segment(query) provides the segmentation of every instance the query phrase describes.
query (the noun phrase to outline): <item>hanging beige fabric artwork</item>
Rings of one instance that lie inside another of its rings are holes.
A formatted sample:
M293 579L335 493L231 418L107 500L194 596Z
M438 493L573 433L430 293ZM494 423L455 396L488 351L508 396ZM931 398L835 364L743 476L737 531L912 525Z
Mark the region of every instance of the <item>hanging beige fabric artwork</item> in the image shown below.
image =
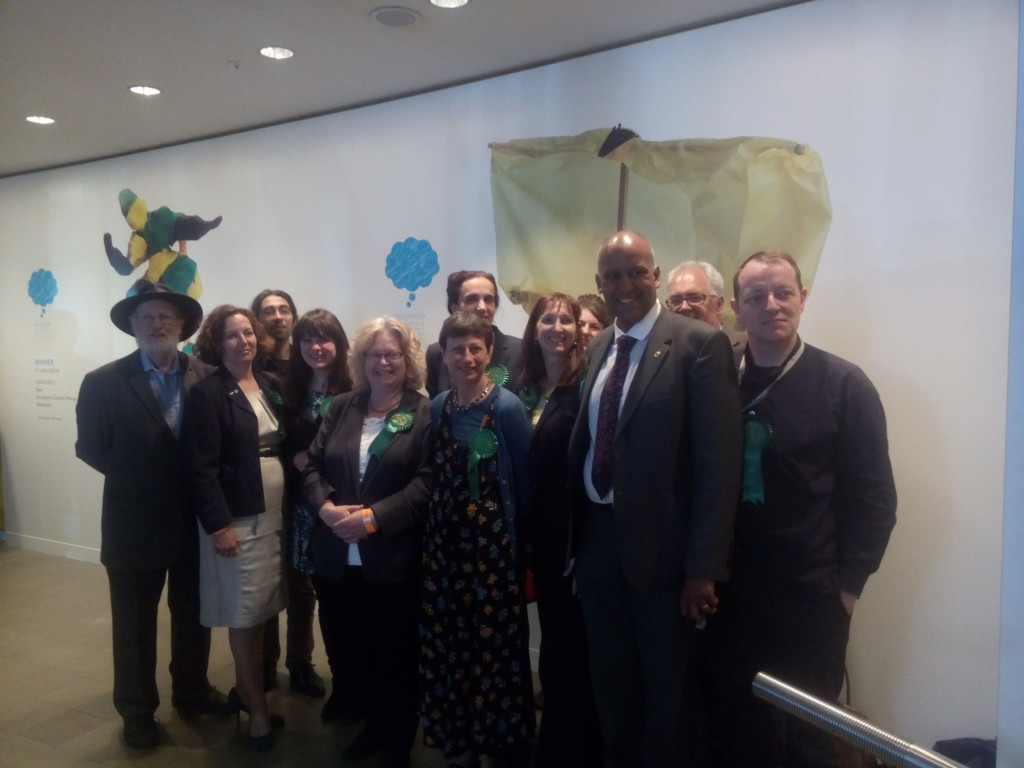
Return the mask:
M812 284L831 221L831 207L821 159L810 147L792 140L756 137L644 141L629 129L595 129L575 136L523 139L491 144L492 190L497 249L498 281L513 302L529 310L537 297L553 290L574 295L594 291L595 252L603 239L621 227L638 232L650 239L665 279L668 270L683 260L704 260L716 266L725 278L727 298L731 297L731 277L739 263L758 250L785 250L799 263L806 288Z

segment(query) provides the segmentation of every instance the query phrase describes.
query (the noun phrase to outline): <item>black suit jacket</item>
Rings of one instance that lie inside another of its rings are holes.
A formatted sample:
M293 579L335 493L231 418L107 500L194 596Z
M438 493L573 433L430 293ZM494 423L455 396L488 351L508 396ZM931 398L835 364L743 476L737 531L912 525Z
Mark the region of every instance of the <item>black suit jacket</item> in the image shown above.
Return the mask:
M509 378L507 386L511 386L518 381L522 366L521 359L521 339L503 334L496 326L492 326L494 333L494 346L491 361L492 365L500 364L508 368ZM427 375L426 380L426 389L432 400L438 394L451 388L448 372L442 358L442 351L438 342L429 345L426 352Z
M620 558L627 581L635 591L659 589L682 583L686 576L723 580L727 575L741 471L742 436L736 373L727 336L704 323L662 310L655 321L642 358L625 399L617 427L613 451L614 512ZM586 492L583 485L583 467L591 440L588 411L594 379L615 338L611 327L590 342L590 361L579 414L570 442L569 460L579 526L586 527Z
M337 396L307 452L309 461L303 475L303 493L316 521L312 542L312 554L316 574L339 579L348 562L348 544L336 537L318 517L319 508L328 500L336 504L358 504L372 507L379 531L358 543L365 579L369 582L395 582L409 579L418 572L422 548L422 520L429 500L432 471L432 445L429 401L417 392L405 391L400 406L414 414L414 423L408 431L400 432L378 458L371 457L363 478L358 478L360 442L369 393L362 391Z
M165 421L142 364L140 351L131 354L87 374L82 383L76 407L78 434L75 447L77 456L105 476L103 495L101 561L107 568L136 570L165 568L178 561L185 546L195 546L196 532L186 487L182 446ZM178 356L186 392L215 369L179 351Z
M211 534L231 524L233 518L251 516L265 511L257 416L231 373L221 366L215 373L193 388L189 397L185 434L189 470L195 497L195 512L205 531ZM278 380L268 374L256 373L257 380L280 421L282 417Z
M557 387L544 409L533 432L530 451L531 507L527 522L528 540L531 550L533 567L564 572L569 555L569 543L571 523L572 486L568 464L568 445L579 408L581 388L577 385Z

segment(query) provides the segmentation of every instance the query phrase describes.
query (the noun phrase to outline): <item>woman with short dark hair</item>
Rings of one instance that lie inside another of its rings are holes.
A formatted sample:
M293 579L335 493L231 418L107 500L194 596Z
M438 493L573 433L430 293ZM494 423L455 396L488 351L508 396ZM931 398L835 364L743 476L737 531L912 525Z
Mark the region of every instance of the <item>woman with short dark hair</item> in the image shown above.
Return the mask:
M493 331L489 323L475 315L457 312L444 321L439 340L453 389L438 395L430 405L435 438L432 454L434 479L425 528L423 612L420 620L422 703L421 711L426 745L437 747L457 765L467 766L491 760L525 766L534 729L532 680L529 663L522 520L530 501L527 462L531 430L524 408L515 395L488 379L487 370L493 348Z
M595 336L612 323L612 316L603 299L595 294L582 294L577 299L580 309L580 334L582 353L586 352L590 342Z

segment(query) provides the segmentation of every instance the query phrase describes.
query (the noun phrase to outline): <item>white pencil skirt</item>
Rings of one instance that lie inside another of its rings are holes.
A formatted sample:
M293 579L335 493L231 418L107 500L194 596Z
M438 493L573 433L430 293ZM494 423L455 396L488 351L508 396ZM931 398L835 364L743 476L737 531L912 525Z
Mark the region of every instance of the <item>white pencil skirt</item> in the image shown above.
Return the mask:
M267 511L254 516L237 518L232 523L238 546L238 555L230 558L218 555L214 550L213 537L200 528L200 621L206 627L246 628L259 625L283 610L288 602L282 552L284 531L282 507L284 484L281 463L277 458L262 458L261 462Z

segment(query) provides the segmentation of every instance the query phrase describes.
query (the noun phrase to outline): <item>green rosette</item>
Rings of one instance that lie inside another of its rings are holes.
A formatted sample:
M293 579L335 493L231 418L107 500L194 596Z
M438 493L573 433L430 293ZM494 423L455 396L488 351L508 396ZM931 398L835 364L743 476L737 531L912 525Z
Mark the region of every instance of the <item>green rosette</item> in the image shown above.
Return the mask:
M280 409L283 408L283 398L280 393L273 389L261 389L265 396L273 406L279 417ZM283 441L286 436L286 432L283 418L279 418L277 432Z
M470 496L472 501L478 501L480 496L479 485L479 461L493 456L498 452L499 442L496 433L489 429L483 428L472 435L469 442L469 458L467 471L470 488Z
M368 453L372 456L380 457L390 445L398 434L410 430L414 423L415 418L413 413L406 409L394 409L385 416L384 427L373 440L368 449Z
M326 395L322 393L310 391L307 400L314 415L320 419L325 418L334 399L334 395Z
M326 417L328 411L334 398L329 396L324 398L318 405L316 409L316 413L321 419Z
M752 414L744 421L744 450L742 492L742 501L750 503L763 504L765 499L762 459L763 453L772 438L772 427L764 420Z
M509 371L504 365L498 364L487 366L486 375L491 382L496 386L505 387L509 381Z
M409 409L404 409L396 408L387 414L385 418L385 429L394 434L407 431L412 428L414 421L414 415Z
M539 403L541 398L538 389L532 384L527 384L522 387L517 394L520 400L524 405L528 411L533 411Z

